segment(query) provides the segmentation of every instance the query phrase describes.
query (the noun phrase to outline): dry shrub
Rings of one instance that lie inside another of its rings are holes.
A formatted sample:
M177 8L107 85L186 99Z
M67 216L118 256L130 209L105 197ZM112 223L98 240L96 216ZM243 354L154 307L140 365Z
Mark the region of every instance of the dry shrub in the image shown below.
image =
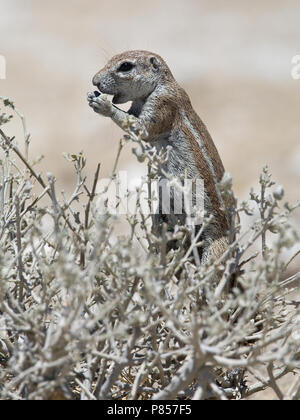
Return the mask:
M192 245L188 250L182 246L166 254L166 242L174 237L183 239L189 228L183 228L172 234L164 230L159 239L151 233L150 215L143 215L138 204L138 214L126 216L130 234L113 241L117 216L99 210L97 203L103 192L97 190L100 166L96 170L93 185L87 185L84 173L86 162L83 155L68 155L67 159L74 165L77 184L73 194L69 197L57 193L53 175L41 176L28 158L29 136L24 118L11 101L3 98L0 113L0 132L2 149L0 195L1 218L0 238L0 394L2 399L229 399L247 398L263 389L272 388L279 399L296 399L300 398L300 384L298 374L288 389L282 390L277 380L292 372L296 373L300 362L299 301L292 300L291 295L296 288L300 275L287 276L287 263L282 261L282 252L300 241L290 221L290 215L298 205L281 205L284 189L274 186L266 167L260 178L260 192L251 191L249 200L227 210L231 213L230 245L222 257L207 267L189 262L200 236L194 236ZM134 152L140 161L146 161L151 169L149 178L157 176L157 166L167 156L155 153L149 144L142 143L133 128L132 135L120 141L120 153L124 142L134 142ZM5 124L12 118L6 113L15 113L22 119L26 152L22 153L15 140L5 135ZM235 221L238 213L251 218L250 228L245 230ZM226 174L220 186L222 193L232 195L230 177ZM261 241L260 256L250 251ZM272 249L267 246L268 235L274 235ZM250 386L247 380L249 374L256 379ZM207 216L203 222L205 226L212 221ZM116 175L117 161L111 178ZM256 207L259 216L253 219Z

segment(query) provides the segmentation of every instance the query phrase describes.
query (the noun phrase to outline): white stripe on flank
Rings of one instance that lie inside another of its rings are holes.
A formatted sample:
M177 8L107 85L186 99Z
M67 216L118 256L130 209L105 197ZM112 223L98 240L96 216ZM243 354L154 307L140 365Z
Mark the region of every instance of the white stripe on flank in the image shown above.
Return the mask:
M224 205L222 197L220 191L218 187L218 182L214 168L211 160L206 150L198 133L190 121L184 110L180 111L186 125L190 131L194 136L201 150L208 167L212 175L214 182L219 201L220 205L224 207Z

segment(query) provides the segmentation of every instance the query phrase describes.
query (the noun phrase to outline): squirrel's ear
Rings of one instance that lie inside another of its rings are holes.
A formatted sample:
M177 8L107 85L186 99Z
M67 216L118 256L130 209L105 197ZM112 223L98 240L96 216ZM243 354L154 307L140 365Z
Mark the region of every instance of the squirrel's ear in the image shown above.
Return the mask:
M155 72L159 71L160 66L160 62L157 57L153 56L150 58L150 62L152 66L152 68Z

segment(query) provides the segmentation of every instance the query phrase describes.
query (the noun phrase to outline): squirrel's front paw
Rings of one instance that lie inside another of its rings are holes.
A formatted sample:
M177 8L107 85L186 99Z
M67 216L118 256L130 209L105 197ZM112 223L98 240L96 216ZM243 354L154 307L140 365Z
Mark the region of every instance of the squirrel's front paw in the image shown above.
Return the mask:
M96 92L89 93L88 96L88 102L90 107L97 113L101 114L101 115L110 117L112 115L113 111L113 107L112 103L108 100L106 95L100 95L99 92L95 91Z

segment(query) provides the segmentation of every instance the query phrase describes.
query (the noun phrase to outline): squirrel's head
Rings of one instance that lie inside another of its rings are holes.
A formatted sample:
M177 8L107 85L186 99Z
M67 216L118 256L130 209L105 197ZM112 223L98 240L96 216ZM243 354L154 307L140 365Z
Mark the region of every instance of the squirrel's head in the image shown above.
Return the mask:
M128 51L113 57L93 78L93 84L103 93L114 95L113 104L120 104L145 98L151 94L161 82L174 79L167 65L159 55L146 51L141 51L135 50L133 51Z

